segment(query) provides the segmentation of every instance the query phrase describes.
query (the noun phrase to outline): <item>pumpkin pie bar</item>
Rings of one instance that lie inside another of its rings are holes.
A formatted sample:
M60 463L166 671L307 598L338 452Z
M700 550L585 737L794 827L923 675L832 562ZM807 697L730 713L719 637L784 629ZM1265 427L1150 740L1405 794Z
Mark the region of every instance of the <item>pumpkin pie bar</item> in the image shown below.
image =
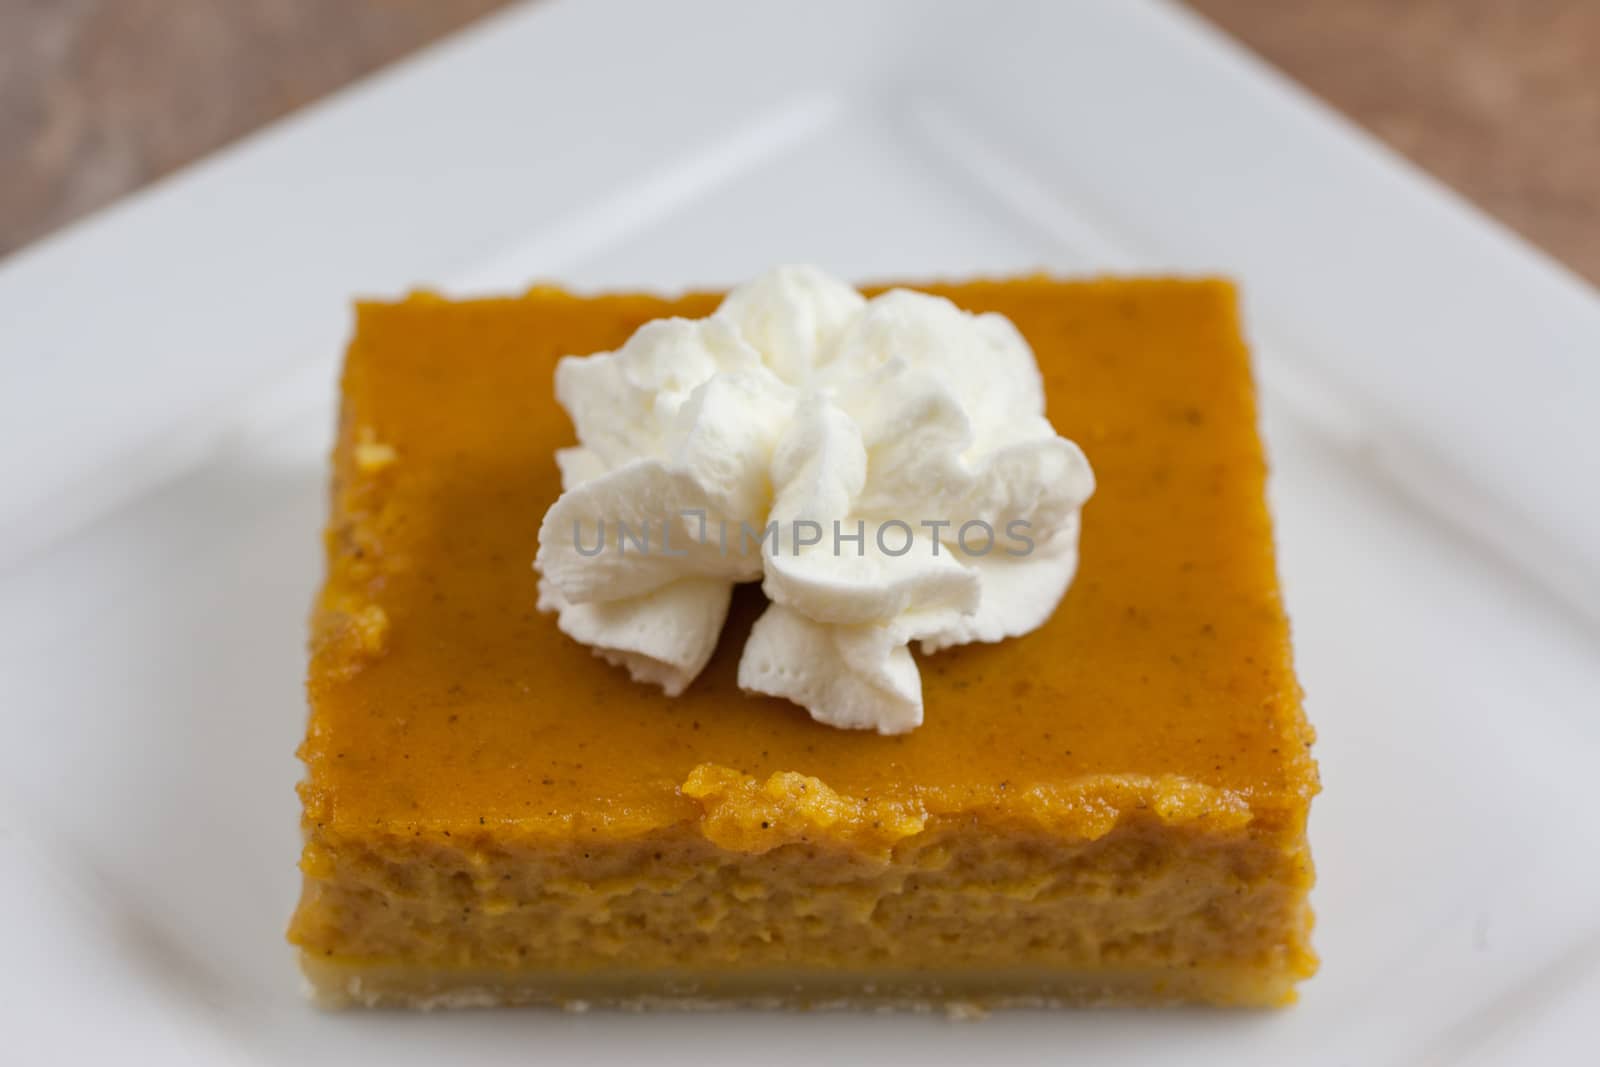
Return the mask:
M1049 622L1019 639L960 647L920 660L927 721L896 737L833 729L791 704L739 691L738 653L764 602L757 586L740 587L714 658L683 695L670 699L591 654L541 612L533 559L541 519L562 490L554 454L574 441L551 384L559 357L614 349L649 319L710 314L717 295L581 297L543 287L516 298L451 302L429 295L360 306L344 369L324 585L313 614L304 784L304 891L289 932L318 1001L330 1006L844 1004L966 1005L1147 1004L1285 1005L1313 969L1306 815L1317 781L1276 571L1252 378L1232 287L1221 281L1025 279L923 287L971 311L1005 314L1033 347L1045 379L1050 421L1092 458L1099 488L1084 514L1078 576Z

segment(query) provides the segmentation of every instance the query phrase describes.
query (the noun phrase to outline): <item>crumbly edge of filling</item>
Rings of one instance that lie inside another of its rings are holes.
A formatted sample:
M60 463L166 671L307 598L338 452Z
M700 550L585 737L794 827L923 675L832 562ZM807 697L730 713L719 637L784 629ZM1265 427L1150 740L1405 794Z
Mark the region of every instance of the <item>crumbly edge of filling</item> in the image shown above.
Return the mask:
M643 972L689 968L748 970L808 964L879 971L932 966L959 970L1024 965L1080 970L1220 966L1305 976L1316 967L1309 945L1311 862L1300 828L1265 830L1247 826L1210 834L1147 820L1131 820L1095 840L1065 841L1037 831L996 832L971 819L941 820L879 853L799 840L759 852L727 850L694 823L630 840L518 846L377 836L333 842L310 836L303 900L290 930L291 940L310 956L500 971Z

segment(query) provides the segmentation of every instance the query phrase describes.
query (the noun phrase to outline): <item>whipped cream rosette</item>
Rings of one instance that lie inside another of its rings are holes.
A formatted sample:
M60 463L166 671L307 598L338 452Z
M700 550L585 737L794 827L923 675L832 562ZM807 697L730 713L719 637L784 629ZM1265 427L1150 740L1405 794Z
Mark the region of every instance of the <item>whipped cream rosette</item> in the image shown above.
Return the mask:
M798 702L821 722L888 733L909 731L922 721L921 685L910 644L927 653L973 641L996 641L1035 630L1054 611L1076 571L1079 511L1093 490L1093 474L1078 446L1056 434L1044 414L1043 382L1030 347L1005 317L968 314L942 298L897 289L871 300L813 268L779 268L733 291L711 317L649 322L616 352L562 360L555 375L558 398L574 420L580 445L559 454L564 493L546 515L540 534L541 609L557 612L561 629L641 680L677 696L707 664L725 619L733 584L758 580L771 602L750 633L738 667L741 688Z

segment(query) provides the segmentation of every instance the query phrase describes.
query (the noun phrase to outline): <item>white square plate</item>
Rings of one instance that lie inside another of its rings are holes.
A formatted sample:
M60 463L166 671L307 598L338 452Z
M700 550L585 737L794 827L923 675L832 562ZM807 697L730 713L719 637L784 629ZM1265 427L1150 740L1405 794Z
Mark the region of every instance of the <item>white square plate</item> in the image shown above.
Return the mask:
M1600 746L1600 302L1592 291L1375 146L1180 10L1154 3L675 3L540 4L492 20L0 265L0 695L8 741L0 750L0 921L9 960L0 983L10 1046L57 1058L323 1063L971 1061L987 1056L1151 1063L1474 1063L1572 1060L1593 1054L1600 983L1600 801L1590 782ZM415 284L505 291L545 277L585 287L729 283L777 261L812 261L858 279L1137 270L1227 273L1243 282L1263 387L1285 582L1326 785L1312 816L1322 970L1285 1014L1011 1012L974 1025L909 1016L453 1014L324 1016L305 1005L282 930L295 896L303 621L316 580L335 375L351 292L395 293Z

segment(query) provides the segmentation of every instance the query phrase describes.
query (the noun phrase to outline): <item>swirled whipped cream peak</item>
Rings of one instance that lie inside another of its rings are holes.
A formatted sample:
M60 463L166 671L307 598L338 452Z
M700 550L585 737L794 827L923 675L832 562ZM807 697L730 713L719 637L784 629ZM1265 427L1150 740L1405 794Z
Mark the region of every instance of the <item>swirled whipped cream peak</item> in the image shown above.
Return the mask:
M1045 623L1064 595L1076 570L1080 510L1095 488L1091 468L1077 445L1057 434L1045 416L1043 381L1032 351L1010 321L996 314L972 315L940 297L897 289L871 299L813 267L780 267L732 291L709 318L650 321L615 352L562 359L555 374L557 398L573 419L580 444L557 454L564 492L543 518L537 561L541 610L557 613L560 629L639 680L680 695L711 659L737 583L760 581L769 603L742 649L737 678L742 689L799 703L819 722L892 734L911 730L923 721L921 683L911 644L927 655L963 643L1019 637Z

